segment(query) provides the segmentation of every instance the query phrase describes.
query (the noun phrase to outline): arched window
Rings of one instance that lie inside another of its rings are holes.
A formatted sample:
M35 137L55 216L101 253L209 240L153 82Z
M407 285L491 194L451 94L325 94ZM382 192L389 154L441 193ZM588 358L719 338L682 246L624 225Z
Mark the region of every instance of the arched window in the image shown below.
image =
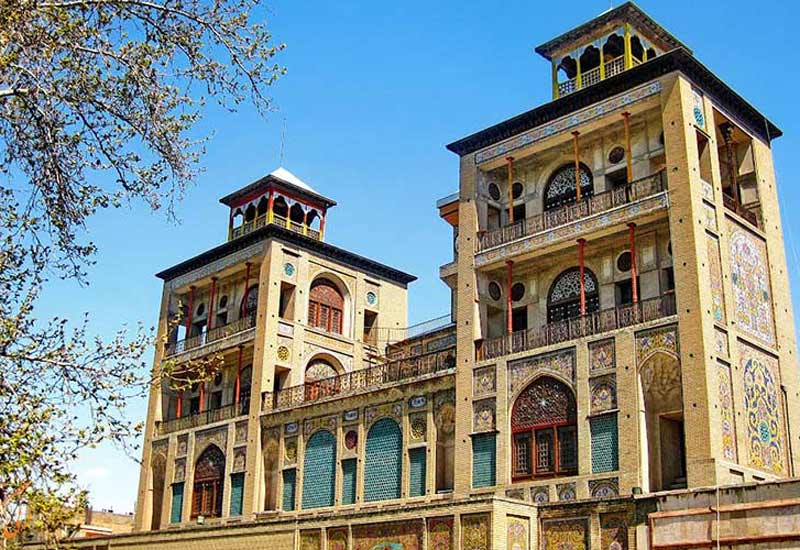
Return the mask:
M202 452L195 466L191 518L199 516L210 517L221 517L222 507L225 464L225 456L217 446L212 444Z
M368 433L366 443L364 479L364 501L368 502L400 498L401 494L402 460L402 434L397 422L389 418L383 418L374 423Z
M252 365L247 365L242 369L239 380L240 386L239 392L240 414L248 414L251 395L252 379Z
M548 313L548 322L556 322L575 318L581 316L580 305L580 269L576 267L562 272L554 281L549 292L547 309ZM586 313L596 312L599 308L599 297L597 279L591 270L584 269L584 288L586 308Z
M166 468L166 459L163 454L159 453L154 456L152 463L152 507L151 530L156 530L160 529L164 495Z
M257 309L258 295L258 284L250 286L246 291L242 301L240 317L255 315Z
M330 431L322 429L316 432L307 441L305 450L303 468L302 509L307 509L334 505L336 459L336 439Z
M267 214L268 208L268 200L266 197L262 197L259 201L257 208L257 217L261 217Z
M575 203L577 199L575 169L574 163L570 163L562 166L555 171L551 176L545 189L544 198L544 209L547 211L566 205ZM582 199L587 198L593 195L593 178L591 170L584 164L580 162L579 167L581 186L581 195Z
M289 213L289 208L287 203L283 196L275 196L274 200L273 209L273 213L275 217L281 218L284 223Z
M552 377L543 376L538 378L526 387L517 398L513 406L511 419L512 437L512 470L514 478L549 475L571 474L577 472L577 443L576 422L577 412L575 398L571 389L565 384Z
M600 51L594 46L588 46L584 51L579 58L581 66L582 73L586 73L600 66ZM597 78L599 79L599 73Z
M311 401L337 394L340 388L340 381L337 377L338 373L334 366L329 362L323 359L315 359L308 364L305 374L305 401Z
M255 219L256 215L256 207L252 204L251 204L246 208L245 213L245 222L249 222Z
M290 210L290 217L292 222L302 225L305 220L305 212L303 208L299 203L295 203Z
M341 293L335 284L326 279L318 279L312 283L309 298L308 323L310 326L321 329L325 331L341 334L342 330L344 299Z

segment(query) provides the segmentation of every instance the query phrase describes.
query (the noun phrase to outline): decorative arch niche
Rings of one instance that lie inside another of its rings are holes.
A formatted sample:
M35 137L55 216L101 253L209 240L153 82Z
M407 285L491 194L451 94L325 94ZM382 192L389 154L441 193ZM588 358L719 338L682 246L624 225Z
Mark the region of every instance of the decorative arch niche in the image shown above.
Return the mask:
M574 392L567 384L551 376L540 376L534 380L520 392L513 405L511 415L512 445L512 475L516 479L539 476L568 475L577 472L577 408Z
M308 313L308 322L309 326L331 333L342 334L346 332L346 316L347 296L342 289L343 285L338 284L330 277L317 277L310 285Z
M580 301L580 267L574 267L564 271L556 277L551 286L548 294L547 309L549 323L563 321L581 316ZM585 310L587 314L599 311L599 287L596 276L590 269L584 268L584 278Z
M191 519L199 516L210 517L222 517L222 508L225 468L225 454L215 445L211 443L202 453L195 464L192 499L192 508Z

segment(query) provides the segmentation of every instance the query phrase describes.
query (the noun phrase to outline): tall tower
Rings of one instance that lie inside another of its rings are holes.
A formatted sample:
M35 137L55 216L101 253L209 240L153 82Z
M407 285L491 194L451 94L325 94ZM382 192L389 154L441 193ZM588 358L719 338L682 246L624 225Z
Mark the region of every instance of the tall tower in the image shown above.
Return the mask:
M551 64L553 101L448 145L460 158L460 188L457 197L440 202L441 215L457 226L457 261L442 267L442 277L455 291L457 328L456 421L456 494L468 494L483 486L505 487L509 495L542 502L785 478L794 475L800 448L798 418L798 380L794 326L770 143L782 132L698 61L686 47L632 3L626 3L535 48Z

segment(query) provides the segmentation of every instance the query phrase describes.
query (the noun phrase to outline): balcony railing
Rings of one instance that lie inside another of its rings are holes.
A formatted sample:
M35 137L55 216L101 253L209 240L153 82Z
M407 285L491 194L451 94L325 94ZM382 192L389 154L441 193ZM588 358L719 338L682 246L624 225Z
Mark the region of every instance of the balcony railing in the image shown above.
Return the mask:
M567 224L589 216L607 211L619 206L652 196L666 189L666 178L664 170L632 182L624 186L592 196L575 203L542 213L510 225L485 233L479 238L479 252L517 239Z
M170 356L194 349L232 335L249 329L255 326L255 312L235 321L214 328L201 334L172 343L167 343L165 352L166 356Z
M156 423L156 431L158 435L162 435L173 432L197 427L230 419L239 416L243 416L249 414L249 406L250 402L249 398L244 398L237 404L231 404L217 408L212 409Z
M740 204L727 194L723 193L723 203L726 208L735 213L756 227L759 227L758 216L753 212Z
M513 332L512 334L492 339L484 340L477 353L479 360L489 359L551 345L615 330L655 320L676 314L676 303L674 294L665 294L658 297L640 301L636 303L610 308L572 319L547 324L537 328Z
M602 80L609 78L621 73L625 70L624 56L620 56L616 58L606 62L604 68L604 73L601 77L601 70L600 66L595 67L581 73L581 82L579 88L577 77L558 83L558 93L560 98L576 91L598 83ZM639 65L643 62L633 56L632 63L634 67Z
M274 214L272 224L281 226L299 234L303 234L315 240L320 240L320 232L304 225L293 221L287 222L285 217ZM232 240L252 232L265 226L268 222L268 215L265 214L243 224L240 226L232 229L230 239Z
M346 373L330 378L314 381L280 390L276 393L264 392L262 396L262 411L286 409L331 398L335 398L412 380L416 378L443 372L455 368L455 349L449 349L394 361Z

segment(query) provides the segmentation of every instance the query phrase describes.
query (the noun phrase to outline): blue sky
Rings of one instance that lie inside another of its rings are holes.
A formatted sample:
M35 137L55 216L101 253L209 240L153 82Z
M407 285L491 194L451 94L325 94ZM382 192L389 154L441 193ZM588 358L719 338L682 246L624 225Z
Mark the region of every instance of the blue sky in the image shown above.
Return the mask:
M98 215L89 226L90 237L99 245L98 263L90 272L92 283L87 289L70 282L51 286L39 316L60 315L76 319L85 311L92 312L92 329L107 336L122 324L155 323L161 290L154 273L224 241L228 217L218 198L274 169L279 164L282 127L286 127L284 166L340 204L329 213L327 241L417 275L420 279L410 287L410 323L447 313L450 292L438 278L438 266L451 259L450 229L436 214L434 200L457 190L458 160L443 145L550 100L550 65L532 51L535 46L609 8L609 2L600 0L550 4L532 1L486 2L471 1L337 2L271 0L269 23L277 40L288 43L280 59L289 72L271 91L277 111L265 121L246 109L235 115L210 109L200 129L215 133L202 162L205 170L178 208L179 226L139 205ZM786 136L774 142L774 154L784 213L800 198L791 164L791 150L797 150L800 128L793 98L800 81L794 66L788 22L800 18L800 3L763 0L716 2L643 0L638 4L692 49L706 65L782 128ZM87 452L74 469L91 492L94 507L133 512L139 466L115 449L102 448ZM797 241L800 236L800 217L786 216L783 221L796 310L799 293ZM145 402L131 403L131 417L144 417Z

